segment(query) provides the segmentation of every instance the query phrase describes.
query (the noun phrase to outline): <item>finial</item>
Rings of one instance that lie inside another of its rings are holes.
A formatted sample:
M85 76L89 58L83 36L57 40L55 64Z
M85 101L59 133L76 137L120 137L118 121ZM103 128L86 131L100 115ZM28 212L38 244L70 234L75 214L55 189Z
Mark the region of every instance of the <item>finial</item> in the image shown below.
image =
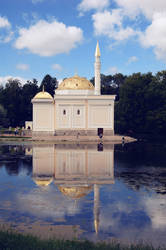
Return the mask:
M94 225L96 234L98 234L99 228L99 220L98 222L95 218L94 223Z
M95 54L96 57L100 57L100 51L99 46L99 42L97 41L96 49Z
M43 84L42 91L42 92L46 91L44 90L44 86Z

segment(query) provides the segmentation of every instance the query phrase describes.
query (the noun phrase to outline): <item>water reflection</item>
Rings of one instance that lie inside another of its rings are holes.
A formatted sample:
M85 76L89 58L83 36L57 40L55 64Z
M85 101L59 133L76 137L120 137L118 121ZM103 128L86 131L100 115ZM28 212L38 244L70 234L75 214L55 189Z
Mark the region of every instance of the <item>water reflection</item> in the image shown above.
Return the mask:
M165 197L166 193L166 169L165 164L166 160L165 147L163 146L159 148L152 145L147 145L135 143L134 144L116 145L73 145L69 144L63 145L13 145L0 147L0 223L14 227L18 230L36 234L45 237L74 238L72 237L85 238L92 240L101 239L117 239L126 242L135 242L141 240L149 241L157 245L166 243L165 235L166 227L166 201Z
M52 181L56 185L61 193L69 198L76 200L81 198L89 194L93 189L94 193L94 226L96 233L98 233L99 227L99 193L100 185L105 184L114 184L114 145L111 146L107 149L103 150L103 145L99 144L96 149L96 145L84 145L80 146L76 145L61 145L33 146L33 179L38 186L48 186Z

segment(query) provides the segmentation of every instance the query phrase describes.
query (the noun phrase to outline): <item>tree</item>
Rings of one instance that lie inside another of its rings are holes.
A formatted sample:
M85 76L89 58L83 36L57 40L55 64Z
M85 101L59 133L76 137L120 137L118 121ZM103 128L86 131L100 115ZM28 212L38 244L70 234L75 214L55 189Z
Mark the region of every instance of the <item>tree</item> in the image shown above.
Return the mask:
M26 84L23 85L22 90L21 106L21 110L20 125L24 127L25 121L31 121L32 119L32 105L31 101L34 96L39 92L38 81L35 79L31 80L33 81L27 81Z
M7 112L1 104L0 105L0 127L5 127L6 129L9 125L9 122L7 118Z
M19 80L15 79L11 79L6 83L5 87L2 91L2 96L1 103L7 112L7 116L9 120L10 126L17 126L19 123L21 116L21 97L22 99L21 92L21 84Z
M148 90L153 79L152 73L143 74L139 73L136 73L126 78L125 82L124 83L120 88L119 96L120 100L116 103L115 108L115 127L117 132L124 133L131 131L134 133L145 133L150 131L147 131L147 112L151 109L151 105L149 103Z
M53 79L48 73L43 79L40 86L40 91L42 91L44 85L45 92L46 91L52 95L53 97L55 93L55 91L56 87L57 89L58 83L58 82L56 78L54 77Z

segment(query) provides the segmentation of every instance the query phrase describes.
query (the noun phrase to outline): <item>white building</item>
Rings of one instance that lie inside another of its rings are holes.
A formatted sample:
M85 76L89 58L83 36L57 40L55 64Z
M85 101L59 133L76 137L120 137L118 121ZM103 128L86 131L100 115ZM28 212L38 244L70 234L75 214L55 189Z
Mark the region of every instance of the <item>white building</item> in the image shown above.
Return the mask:
M61 144L57 145L51 144L49 145L33 145L32 156L33 154L33 170L32 177L36 185L44 188L49 187L50 184L53 183L57 186L59 191L65 196L69 199L78 200L84 197L90 193L90 192L94 192L94 207L93 211L94 215L94 228L97 234L99 230L100 208L100 199L99 192L100 186L107 184L114 185L114 145L107 145L104 149L100 150L99 147L97 151L97 145L80 145L80 146L68 144L65 145Z
M65 79L58 87L55 92L54 98L48 93L44 91L40 92L32 99L33 107L33 136L42 135L96 135L102 131L104 135L114 135L114 105L115 95L101 95L100 72L100 52L98 43L97 43L95 55L95 86L89 81L86 78L76 75L73 77Z

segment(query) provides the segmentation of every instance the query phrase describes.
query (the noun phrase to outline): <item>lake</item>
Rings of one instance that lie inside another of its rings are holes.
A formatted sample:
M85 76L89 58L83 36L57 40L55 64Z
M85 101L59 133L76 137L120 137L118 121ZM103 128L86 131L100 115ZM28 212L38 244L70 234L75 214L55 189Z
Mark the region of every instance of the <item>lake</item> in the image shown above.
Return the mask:
M45 238L54 237L68 239L87 239L95 241L102 240L117 240L123 243L144 241L156 245L166 245L166 145L135 142L123 145L103 144L92 145L76 144L61 144L57 145L49 144L22 144L0 145L0 224L1 228L12 228L20 232L30 233Z

